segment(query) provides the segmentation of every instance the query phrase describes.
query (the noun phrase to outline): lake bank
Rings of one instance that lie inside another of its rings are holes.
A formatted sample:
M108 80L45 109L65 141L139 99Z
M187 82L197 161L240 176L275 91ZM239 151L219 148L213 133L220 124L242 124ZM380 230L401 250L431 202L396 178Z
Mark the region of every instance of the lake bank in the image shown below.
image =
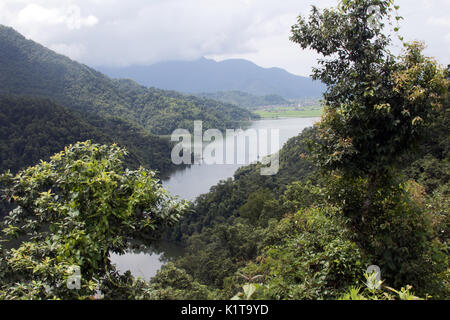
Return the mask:
M184 169L173 172L169 178L162 181L163 185L171 194L187 200L193 200L202 194L209 192L210 188L216 185L222 180L232 178L234 174L239 168L249 164L216 164L212 165L204 164L197 164L186 167ZM112 256L112 260L116 265L120 272L124 272L130 270L134 275L139 276L147 280L151 279L156 273L170 258L179 253L170 248L164 249L166 244L160 244L163 248L158 251L158 248L144 252L131 252L121 256L116 255ZM298 118L272 119L265 119L253 121L248 129L255 130L279 130L279 146L278 150L272 150L272 153L278 152L281 147L291 138L301 133L305 128L310 127L321 118L314 117L312 118ZM251 158L249 153L245 158Z

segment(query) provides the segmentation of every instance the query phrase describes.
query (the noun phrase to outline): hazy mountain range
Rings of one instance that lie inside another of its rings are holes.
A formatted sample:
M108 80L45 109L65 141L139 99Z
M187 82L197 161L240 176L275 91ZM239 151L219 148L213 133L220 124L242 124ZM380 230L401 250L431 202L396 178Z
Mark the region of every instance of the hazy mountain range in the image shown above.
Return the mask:
M114 80L95 70L52 51L39 44L27 39L11 28L0 26L0 93L30 95L51 98L62 105L78 111L96 114L105 117L113 116L136 124L155 134L169 134L178 128L192 129L194 120L204 120L204 127L221 129L239 127L241 121L250 119L253 115L248 111L237 107L231 104L225 104L214 100L184 95L176 92L144 87L130 80Z
M175 61L163 62L147 66L138 65L125 67L97 67L97 69L114 78L130 78L147 87L155 87L168 90L174 90L186 93L211 93L227 91L240 91L260 96L273 95L278 95L286 99L320 97L326 88L323 84L310 78L298 76L279 68L263 68L249 61L240 59L232 59L219 62L210 59L203 58L193 61Z
M278 95L254 95L246 92L238 91L219 91L221 92L207 93L200 93L196 94L197 96L211 99L219 101L226 103L231 103L244 108L251 109L263 106L288 105L292 102L285 99Z

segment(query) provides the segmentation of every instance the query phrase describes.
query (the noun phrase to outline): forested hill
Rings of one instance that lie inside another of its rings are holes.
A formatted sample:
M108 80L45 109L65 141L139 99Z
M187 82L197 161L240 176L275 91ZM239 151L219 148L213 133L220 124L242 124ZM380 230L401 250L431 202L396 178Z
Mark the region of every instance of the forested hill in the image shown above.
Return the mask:
M203 92L210 93L239 90L256 95L263 95L272 94L279 95L285 98L303 98L320 97L325 90L323 84L310 78L298 76L279 68L263 68L249 61L240 59L233 59L217 62L213 60L203 58L195 61L173 61L163 62L148 66L110 67L98 67L103 73L115 78L130 78L148 87L155 87L189 93L199 93Z
M256 95L236 90L234 91L224 91L212 93L201 93L196 95L198 96L215 100L220 101L226 103L231 103L249 109L262 106L277 105L286 105L290 104L290 102L278 95L273 94L269 95Z
M125 121L115 118L104 119L93 115L88 116L58 105L48 99L0 95L0 173L9 170L15 172L27 166L37 164L41 159L45 160L53 154L78 141L90 140L96 143L110 144L114 142L127 149L130 153L126 160L128 167L135 167L142 165L160 171L163 175L173 167L170 160L171 146L169 141L149 134L143 130Z
M147 89L131 81L114 81L101 73L54 52L24 37L13 29L0 25L0 93L49 97L61 104L75 110L97 114L103 116L116 116L137 123L154 134L168 134L177 128L183 128L190 129L193 125L191 120L204 120L204 127L223 129L237 127L244 121L252 117L251 113L236 106L202 98L191 97L156 89Z

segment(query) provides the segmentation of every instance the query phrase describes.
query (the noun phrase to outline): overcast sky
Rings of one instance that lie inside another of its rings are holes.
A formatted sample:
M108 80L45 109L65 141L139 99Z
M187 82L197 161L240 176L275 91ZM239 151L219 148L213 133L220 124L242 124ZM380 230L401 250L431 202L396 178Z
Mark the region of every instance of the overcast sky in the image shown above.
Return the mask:
M314 53L302 50L289 41L290 29L299 14L307 14L312 4L322 7L335 5L337 0L145 0L0 0L0 23L14 28L27 37L71 58L91 66L110 65L150 64L167 60L192 60L204 56L218 60L233 58L242 58L250 60L264 67L280 67L299 75L309 75L317 57ZM401 25L401 31L407 40L424 40L427 45L427 54L436 57L441 64L450 64L450 0L396 0L401 7L400 13L405 19Z

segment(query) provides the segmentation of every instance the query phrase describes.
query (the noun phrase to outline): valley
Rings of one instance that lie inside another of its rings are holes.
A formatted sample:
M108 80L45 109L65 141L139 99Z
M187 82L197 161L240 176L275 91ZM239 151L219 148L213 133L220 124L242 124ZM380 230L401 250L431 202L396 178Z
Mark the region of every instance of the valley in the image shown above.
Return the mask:
M193 165L175 172L166 180L162 181L163 186L173 195L192 201L201 195L209 192L211 187L215 186L222 181L233 177L234 173L240 168L245 166L245 164L221 165L212 165L203 164L199 165ZM173 246L168 245L168 243L160 243L159 245L166 249L161 249L154 251L134 252L130 252L122 256L116 255L112 255L112 260L118 267L119 271L123 272L130 270L133 275L142 277L148 281L155 276L157 271L169 260L179 257L182 251ZM290 118L292 119L269 120L259 120L252 122L248 129L280 129L280 144L281 148L289 139L296 136L306 128L311 126L320 118ZM273 150L274 153L280 150ZM247 153L249 149L247 145Z
M449 244L450 180L450 66L441 53L445 23L433 23L439 1L402 10L393 0L334 1L336 6L321 8L312 3L241 1L188 3L181 1L145 1L119 2L107 6L98 1L29 3L25 1L0 3L0 300L102 300L193 301L264 300L268 301L391 300L446 300L450 298ZM419 34L407 26L403 35L401 12L432 31L425 33L427 43L408 39ZM163 308L170 319L197 309L172 308L172 304L158 302L146 309ZM297 308L298 304L279 304Z

